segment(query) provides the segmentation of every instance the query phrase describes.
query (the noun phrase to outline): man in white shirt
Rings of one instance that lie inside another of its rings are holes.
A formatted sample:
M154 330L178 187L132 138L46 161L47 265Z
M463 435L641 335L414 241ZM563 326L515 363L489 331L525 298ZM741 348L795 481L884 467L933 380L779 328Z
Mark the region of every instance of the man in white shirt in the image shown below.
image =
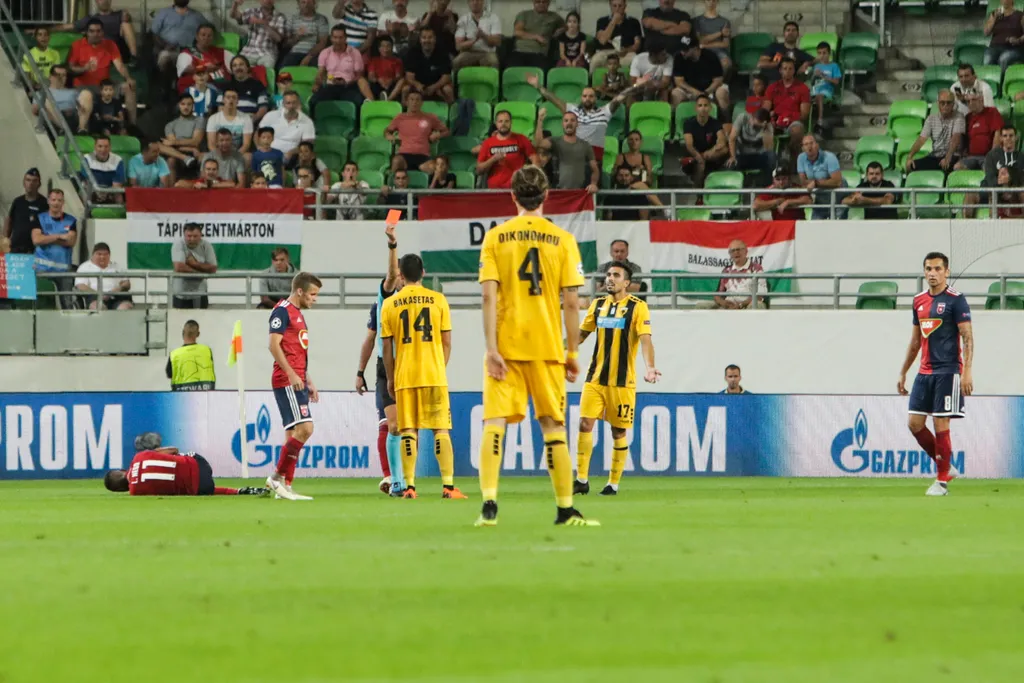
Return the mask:
M637 93L638 99L668 101L669 92L672 82L673 62L663 44L657 41L650 51L638 54L630 66L630 75L633 86L640 86ZM639 81L647 77L643 84Z
M960 64L958 68L958 80L951 85L950 89L955 97L957 111L966 117L969 112L969 95L974 92L980 93L983 97L985 107L995 107L992 88L986 81L978 79L973 66L969 64Z
M453 68L455 72L466 66L485 66L498 68L499 62L496 50L502 40L501 19L493 13L484 11L484 0L468 0L470 12L459 18L455 36L458 54L453 61Z
M377 35L390 35L393 41L395 54L403 58L408 51L411 35L420 28L418 20L408 13L408 0L392 0L392 10L384 12L380 15L377 27Z
M132 296L126 293L130 290L130 281L126 279L119 280L114 277L104 277L102 281L102 298L103 306L108 310L128 310L133 308ZM109 245L100 241L93 248L91 260L80 265L76 272L81 275L91 275L115 273L120 270L117 264L111 262ZM96 310L99 302L100 282L100 277L77 277L74 282L75 290L86 293L84 297L90 310Z
M226 86L222 93L222 104L218 112L207 119L207 145L210 150L216 149L216 137L219 130L226 129L231 132L235 149L243 154L251 153L254 128L251 115L238 111L239 94L233 86Z
M261 122L261 126L274 128L274 139L272 143L272 148L280 150L285 156L285 165L288 165L297 152L298 144L303 141L311 141L315 139L315 129L313 121L301 111L301 102L299 97L295 92L289 91L282 98L282 108L269 112Z

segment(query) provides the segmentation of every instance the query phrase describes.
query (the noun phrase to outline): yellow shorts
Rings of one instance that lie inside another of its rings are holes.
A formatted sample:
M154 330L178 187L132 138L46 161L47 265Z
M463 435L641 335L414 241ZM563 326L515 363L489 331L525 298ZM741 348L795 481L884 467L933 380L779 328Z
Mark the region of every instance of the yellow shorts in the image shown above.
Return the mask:
M580 414L581 418L602 419L615 428L627 429L632 427L636 402L636 392L634 387L618 387L604 386L589 382L584 385L580 405Z
M484 419L505 418L508 423L517 423L525 418L528 399L532 398L536 418L549 417L561 422L565 421L566 396L564 364L556 361L506 361L508 372L504 380L492 379L484 369L483 396Z
M448 430L452 429L452 423L448 388L439 386L400 389L396 391L397 421L399 430L414 429Z

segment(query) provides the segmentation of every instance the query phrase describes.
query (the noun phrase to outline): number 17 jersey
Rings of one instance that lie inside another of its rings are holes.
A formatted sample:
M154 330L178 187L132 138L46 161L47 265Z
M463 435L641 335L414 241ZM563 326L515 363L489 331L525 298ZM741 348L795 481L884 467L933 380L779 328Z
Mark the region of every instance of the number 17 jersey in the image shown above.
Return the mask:
M551 361L564 362L564 349L560 295L562 288L584 286L583 270L578 245L573 235L544 218L535 216L518 216L496 227L486 234L481 248L479 282L494 281L498 282L497 319L497 337L498 351L504 359L512 361Z
M407 285L385 300L381 310L381 338L392 338L395 351L395 389L399 390L422 387L447 387L446 368L441 333L451 331L450 307L444 295L419 285Z

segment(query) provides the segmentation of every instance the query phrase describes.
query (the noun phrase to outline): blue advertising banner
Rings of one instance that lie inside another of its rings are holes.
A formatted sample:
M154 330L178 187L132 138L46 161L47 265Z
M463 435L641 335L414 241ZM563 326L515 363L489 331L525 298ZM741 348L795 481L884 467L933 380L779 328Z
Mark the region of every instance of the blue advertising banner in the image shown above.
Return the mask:
M36 283L36 277L34 269L34 256L23 254L7 254L0 257L0 298L26 300L33 300L37 298Z

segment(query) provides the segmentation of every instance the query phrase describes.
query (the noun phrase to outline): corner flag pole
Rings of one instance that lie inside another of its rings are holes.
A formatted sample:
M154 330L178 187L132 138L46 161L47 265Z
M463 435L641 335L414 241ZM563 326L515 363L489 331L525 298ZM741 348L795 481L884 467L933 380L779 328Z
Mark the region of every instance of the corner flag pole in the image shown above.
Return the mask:
M235 324L230 348L228 366L237 366L237 374L238 398L239 406L241 475L243 479L247 479L249 475L248 470L249 450L248 450L244 384L244 372L242 332L242 320L237 320Z

